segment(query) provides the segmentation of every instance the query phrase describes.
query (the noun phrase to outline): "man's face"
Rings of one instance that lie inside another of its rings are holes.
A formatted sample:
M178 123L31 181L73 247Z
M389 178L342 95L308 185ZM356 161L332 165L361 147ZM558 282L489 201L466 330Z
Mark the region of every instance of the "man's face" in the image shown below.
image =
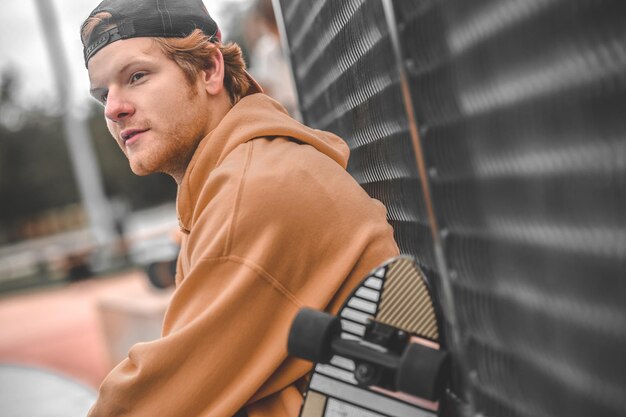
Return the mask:
M209 133L207 113L210 106L210 100L199 78L191 86L178 65L164 55L151 38L132 38L111 43L91 58L88 65L92 96L105 105L105 117L109 131L129 160L132 171L140 176L156 172L165 172L177 179L181 178L200 140Z

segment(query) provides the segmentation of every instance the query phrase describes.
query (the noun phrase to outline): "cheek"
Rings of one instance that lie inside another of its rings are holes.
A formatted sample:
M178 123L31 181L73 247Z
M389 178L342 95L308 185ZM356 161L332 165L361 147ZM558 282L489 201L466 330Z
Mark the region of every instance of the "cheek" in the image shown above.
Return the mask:
M124 148L119 141L117 133L116 126L113 122L111 122L107 119L105 119L106 121L107 128L109 131L114 140L120 149L125 153L125 149Z
M115 138L116 137L115 130L115 124L105 117L105 120L107 128L112 136Z

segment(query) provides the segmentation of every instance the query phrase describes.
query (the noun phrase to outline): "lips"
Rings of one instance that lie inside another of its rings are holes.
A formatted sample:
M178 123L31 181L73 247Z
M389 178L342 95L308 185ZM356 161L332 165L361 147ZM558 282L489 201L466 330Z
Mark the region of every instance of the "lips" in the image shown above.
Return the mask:
M149 129L127 129L121 132L121 137L124 142L125 143L130 140L137 136L139 134L144 132L148 130Z

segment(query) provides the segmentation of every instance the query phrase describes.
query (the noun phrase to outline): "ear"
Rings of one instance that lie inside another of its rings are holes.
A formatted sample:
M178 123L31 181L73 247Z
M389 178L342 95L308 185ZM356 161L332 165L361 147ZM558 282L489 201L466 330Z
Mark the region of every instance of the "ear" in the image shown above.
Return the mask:
M206 91L211 95L216 95L224 90L224 63L223 56L220 50L217 47L215 53L209 58L210 62L208 68L201 71L199 75L202 83Z

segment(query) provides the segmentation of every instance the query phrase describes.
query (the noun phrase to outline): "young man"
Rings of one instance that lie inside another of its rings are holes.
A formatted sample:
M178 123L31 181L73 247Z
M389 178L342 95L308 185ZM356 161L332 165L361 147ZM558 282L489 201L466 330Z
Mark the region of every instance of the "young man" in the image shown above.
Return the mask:
M90 412L91 417L218 416L297 416L300 407L303 378L311 365L287 356L286 345L289 327L299 308L305 306L336 312L353 287L376 265L398 253L383 205L369 197L345 170L349 150L342 140L330 133L311 129L290 118L280 105L265 95L246 71L238 46L221 44L219 31L200 0L105 0L94 10L81 29L92 95L103 104L107 125L137 175L164 171L178 182L177 207L183 238L176 279L177 287L165 317L162 339L133 346L127 358L103 381L97 401Z

